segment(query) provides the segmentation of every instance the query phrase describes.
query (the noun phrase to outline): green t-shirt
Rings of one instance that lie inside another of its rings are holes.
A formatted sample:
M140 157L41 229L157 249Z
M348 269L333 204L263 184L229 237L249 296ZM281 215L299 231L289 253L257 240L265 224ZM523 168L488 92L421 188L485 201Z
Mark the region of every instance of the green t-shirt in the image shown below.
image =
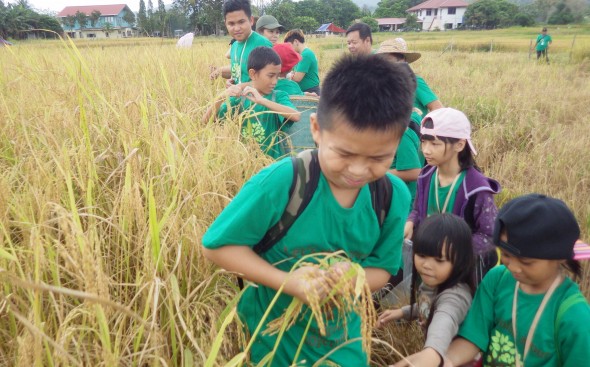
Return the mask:
M401 180L388 174L393 186L392 202L389 213L381 230L372 205L368 185L362 187L352 208L342 208L334 197L325 176L321 174L317 188L309 204L292 226L284 238L260 256L280 269L287 272L303 255L342 250L355 262L364 267L382 268L392 274L396 273L400 266L404 224L407 218L407 208L409 204L409 193ZM228 244L254 246L280 218L287 204L293 173L291 159L284 159L269 166L250 179L209 228L202 239L202 244L207 248L217 248ZM296 366L310 366L333 349L342 346L327 359L341 366L367 366L366 354L362 351L361 340L345 344L350 339L360 337L361 327L359 314L346 314L347 330L343 326L342 315L326 321L327 335L321 337L316 323L312 322ZM247 288L238 305L238 313L247 326L250 332L254 331L276 293L273 289L262 286ZM273 366L290 366L309 319L309 310L304 308L302 318L286 331L275 356ZM253 345L250 357L255 364L273 349L277 336L259 335ZM282 294L272 309L267 322L280 316L291 302L292 297Z
M246 112L247 116L244 120L242 127L242 135L245 137L252 137L257 141L264 153L275 159L282 157L284 153L281 142L284 137L280 135L280 131L293 122L284 123L285 118L263 106L252 102L245 98L230 97L230 103L233 108L238 109L231 112L237 114ZM263 97L272 101L296 109L285 92L275 90L270 94ZM218 114L219 119L225 117L228 112L227 102L224 102L220 107Z
M552 40L551 36L547 34L545 35L540 34L537 38L536 43L536 51L541 51L545 50L549 46L549 42L553 41Z
M421 76L416 75L417 86L416 90L414 103L414 107L418 108L422 113L421 117L424 118L428 112L427 104L433 102L439 99L434 92L430 88Z
M318 61L313 51L306 47L301 53L302 59L295 67L293 71L298 72L306 73L302 80L298 83L302 91L305 91L309 89L320 85L318 69Z
M400 171L423 168L424 163L424 158L421 152L419 139L415 132L409 129L406 129L399 143L395 157L390 168ZM405 182L405 183L409 190L411 197L410 210L411 210L416 193L417 187L417 181Z
M516 282L505 266L501 265L490 270L479 286L470 309L459 331L458 335L470 341L482 350L484 366L511 367L515 365L515 345L512 328L512 307ZM560 366L575 367L587 365L590 358L590 309L587 302L574 304L561 316L556 332L555 328L559 307L570 296L580 292L578 286L567 277L551 297L538 323L524 367L547 367ZM517 348L522 359L526 337L535 314L545 294L528 294L519 289L517 311ZM555 349L557 343L560 349Z
M276 87L275 85L275 90L285 91L288 95L304 95L304 94L299 85L299 84L291 80L283 78L280 78L277 82Z
M433 174L431 179L429 191L428 202L427 215L431 215L433 214L440 213L443 208L448 195L452 184L450 184L444 187L438 186L438 193L440 209L437 205L436 201L435 184L436 174ZM450 196L445 212L452 213L457 193L462 183L466 173L466 170L462 170L452 192L451 191Z
M235 84L238 84L250 81L247 65L250 52L255 48L261 46L272 47L272 43L268 39L256 32L252 31L249 37L245 41L241 42L237 41L232 44L230 50L230 56L231 78L234 80Z

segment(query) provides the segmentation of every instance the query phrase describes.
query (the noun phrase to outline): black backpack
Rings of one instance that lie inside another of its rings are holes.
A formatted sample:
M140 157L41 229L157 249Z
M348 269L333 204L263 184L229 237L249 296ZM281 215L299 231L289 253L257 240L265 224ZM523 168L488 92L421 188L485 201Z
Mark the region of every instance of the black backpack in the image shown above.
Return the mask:
M279 221L268 230L260 242L253 247L254 252L260 255L269 250L285 236L292 225L305 209L310 202L318 185L321 171L318 156L317 150L304 150L291 158L293 170L293 178L289 192L289 201ZM372 204L381 229L388 214L391 204L393 191L391 181L387 176L384 176L373 182L369 183ZM237 278L241 289L243 287L243 282L241 278Z

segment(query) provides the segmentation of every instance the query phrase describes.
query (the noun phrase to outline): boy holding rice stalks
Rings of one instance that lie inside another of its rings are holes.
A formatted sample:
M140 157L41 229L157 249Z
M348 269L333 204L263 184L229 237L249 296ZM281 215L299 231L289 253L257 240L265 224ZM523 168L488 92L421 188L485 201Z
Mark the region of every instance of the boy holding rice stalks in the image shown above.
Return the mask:
M412 111L413 92L408 74L402 67L374 55L343 58L335 63L324 82L324 90L317 111L310 119L311 131L318 148L315 152L320 167L319 180L310 200L283 237L264 253L258 253L254 250L274 224L281 219L290 200L289 193L294 174L294 167L290 159L284 159L266 168L250 179L210 227L202 239L204 256L229 271L241 274L250 284L244 291L238 306L238 313L251 338L244 350L244 357L249 351L252 364L279 366L305 366L320 365L367 366L374 312L369 292L379 290L400 267L404 224L410 199L408 191L401 180L387 173ZM386 214L378 218L369 182L386 182L390 193Z

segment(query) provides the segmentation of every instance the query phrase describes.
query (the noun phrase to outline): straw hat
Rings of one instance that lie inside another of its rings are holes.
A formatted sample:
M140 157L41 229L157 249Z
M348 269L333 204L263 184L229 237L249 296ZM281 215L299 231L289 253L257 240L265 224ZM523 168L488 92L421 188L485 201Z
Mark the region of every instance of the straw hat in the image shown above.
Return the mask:
M394 53L403 54L405 58L406 62L411 63L415 61L421 57L421 54L417 52L411 52L407 50L407 43L401 38L396 38L394 39L387 40L381 43L376 53L378 54L389 53Z

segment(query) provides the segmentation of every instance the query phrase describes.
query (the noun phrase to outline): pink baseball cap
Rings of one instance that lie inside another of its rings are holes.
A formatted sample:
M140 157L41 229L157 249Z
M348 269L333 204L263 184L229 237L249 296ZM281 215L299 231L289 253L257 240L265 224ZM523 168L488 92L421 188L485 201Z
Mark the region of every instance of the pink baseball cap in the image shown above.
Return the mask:
M444 137L460 139L465 139L473 155L478 154L475 149L471 140L471 125L466 115L461 111L448 107L434 110L429 113L422 119L420 131L422 135L430 135L436 137ZM431 119L431 122L426 123L426 127L424 123Z

